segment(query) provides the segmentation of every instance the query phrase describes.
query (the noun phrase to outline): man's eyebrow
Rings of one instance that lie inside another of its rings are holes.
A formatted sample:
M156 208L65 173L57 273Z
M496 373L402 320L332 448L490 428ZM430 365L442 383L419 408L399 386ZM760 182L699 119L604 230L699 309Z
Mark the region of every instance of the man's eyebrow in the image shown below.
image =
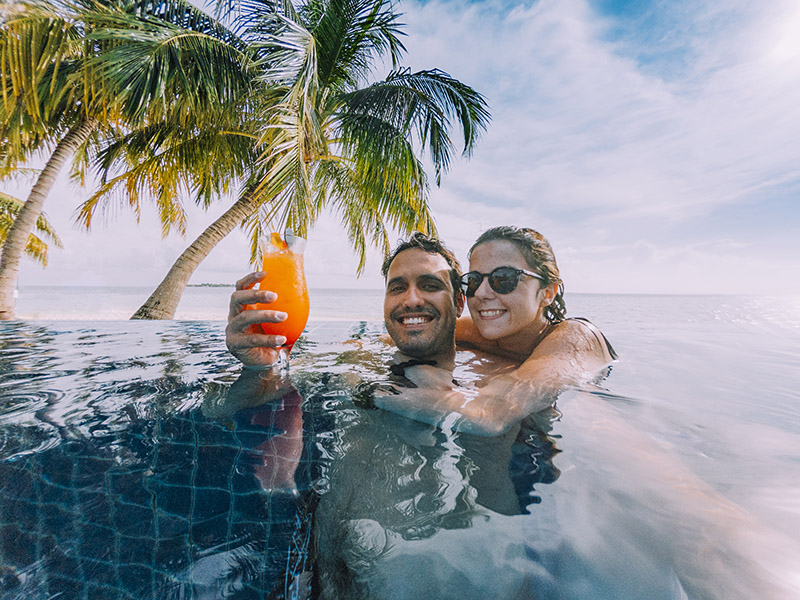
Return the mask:
M431 280L441 283L445 283L447 280L433 273L426 273L428 274L423 274L418 277L418 280L423 282Z
M397 276L386 282L386 286L387 288L391 285L395 283L405 283L406 279L405 278L401 276Z

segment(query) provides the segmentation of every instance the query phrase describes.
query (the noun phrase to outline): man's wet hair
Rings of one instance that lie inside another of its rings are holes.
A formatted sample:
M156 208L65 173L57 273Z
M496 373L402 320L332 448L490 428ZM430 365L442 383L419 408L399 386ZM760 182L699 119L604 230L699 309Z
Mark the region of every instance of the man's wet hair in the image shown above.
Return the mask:
M392 252L385 260L382 266L382 274L386 280L391 265L397 255L404 251L412 249L420 249L428 253L441 255L450 267L450 277L454 292L454 301L457 305L460 297L463 293L461 287L461 279L462 273L460 265L453 252L450 250L437 238L429 236L421 232L416 232L407 240L400 240L395 248Z

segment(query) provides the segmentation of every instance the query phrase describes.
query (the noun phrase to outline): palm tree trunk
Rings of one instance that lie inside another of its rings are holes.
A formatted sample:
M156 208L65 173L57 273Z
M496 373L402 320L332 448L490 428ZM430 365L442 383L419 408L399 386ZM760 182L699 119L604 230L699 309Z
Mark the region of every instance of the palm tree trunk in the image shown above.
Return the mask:
M130 319L172 319L186 286L195 270L214 248L223 239L253 213L256 207L253 197L250 193L246 193L235 204L208 227L177 259L165 277L143 305L135 313Z
M16 218L3 245L0 257L0 320L10 320L14 318L15 307L14 290L18 275L21 261L29 236L33 230L42 212L44 203L63 165L79 146L85 142L97 126L97 122L91 118L75 126L61 139L41 172L26 201Z

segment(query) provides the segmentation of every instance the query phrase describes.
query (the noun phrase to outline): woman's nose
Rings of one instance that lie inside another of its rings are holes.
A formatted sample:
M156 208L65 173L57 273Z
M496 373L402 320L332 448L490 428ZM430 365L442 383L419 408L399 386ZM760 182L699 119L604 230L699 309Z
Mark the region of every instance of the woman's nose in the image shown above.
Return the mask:
M493 297L495 293L491 288L488 277L484 277L481 282L479 286L476 290L474 296L481 298Z

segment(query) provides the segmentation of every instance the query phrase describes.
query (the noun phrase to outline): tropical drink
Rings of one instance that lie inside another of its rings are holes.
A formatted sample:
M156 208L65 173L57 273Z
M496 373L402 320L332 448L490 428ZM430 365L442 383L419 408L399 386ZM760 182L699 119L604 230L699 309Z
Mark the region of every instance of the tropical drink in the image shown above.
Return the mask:
M255 308L282 311L288 313L288 319L278 323L262 323L261 327L266 334L283 335L287 340L283 347L288 353L303 331L309 315L309 300L303 265L303 253L305 240L294 236L289 229L284 241L278 233L273 233L263 246L263 270L267 275L259 286L277 293L277 300L268 304L257 304Z

